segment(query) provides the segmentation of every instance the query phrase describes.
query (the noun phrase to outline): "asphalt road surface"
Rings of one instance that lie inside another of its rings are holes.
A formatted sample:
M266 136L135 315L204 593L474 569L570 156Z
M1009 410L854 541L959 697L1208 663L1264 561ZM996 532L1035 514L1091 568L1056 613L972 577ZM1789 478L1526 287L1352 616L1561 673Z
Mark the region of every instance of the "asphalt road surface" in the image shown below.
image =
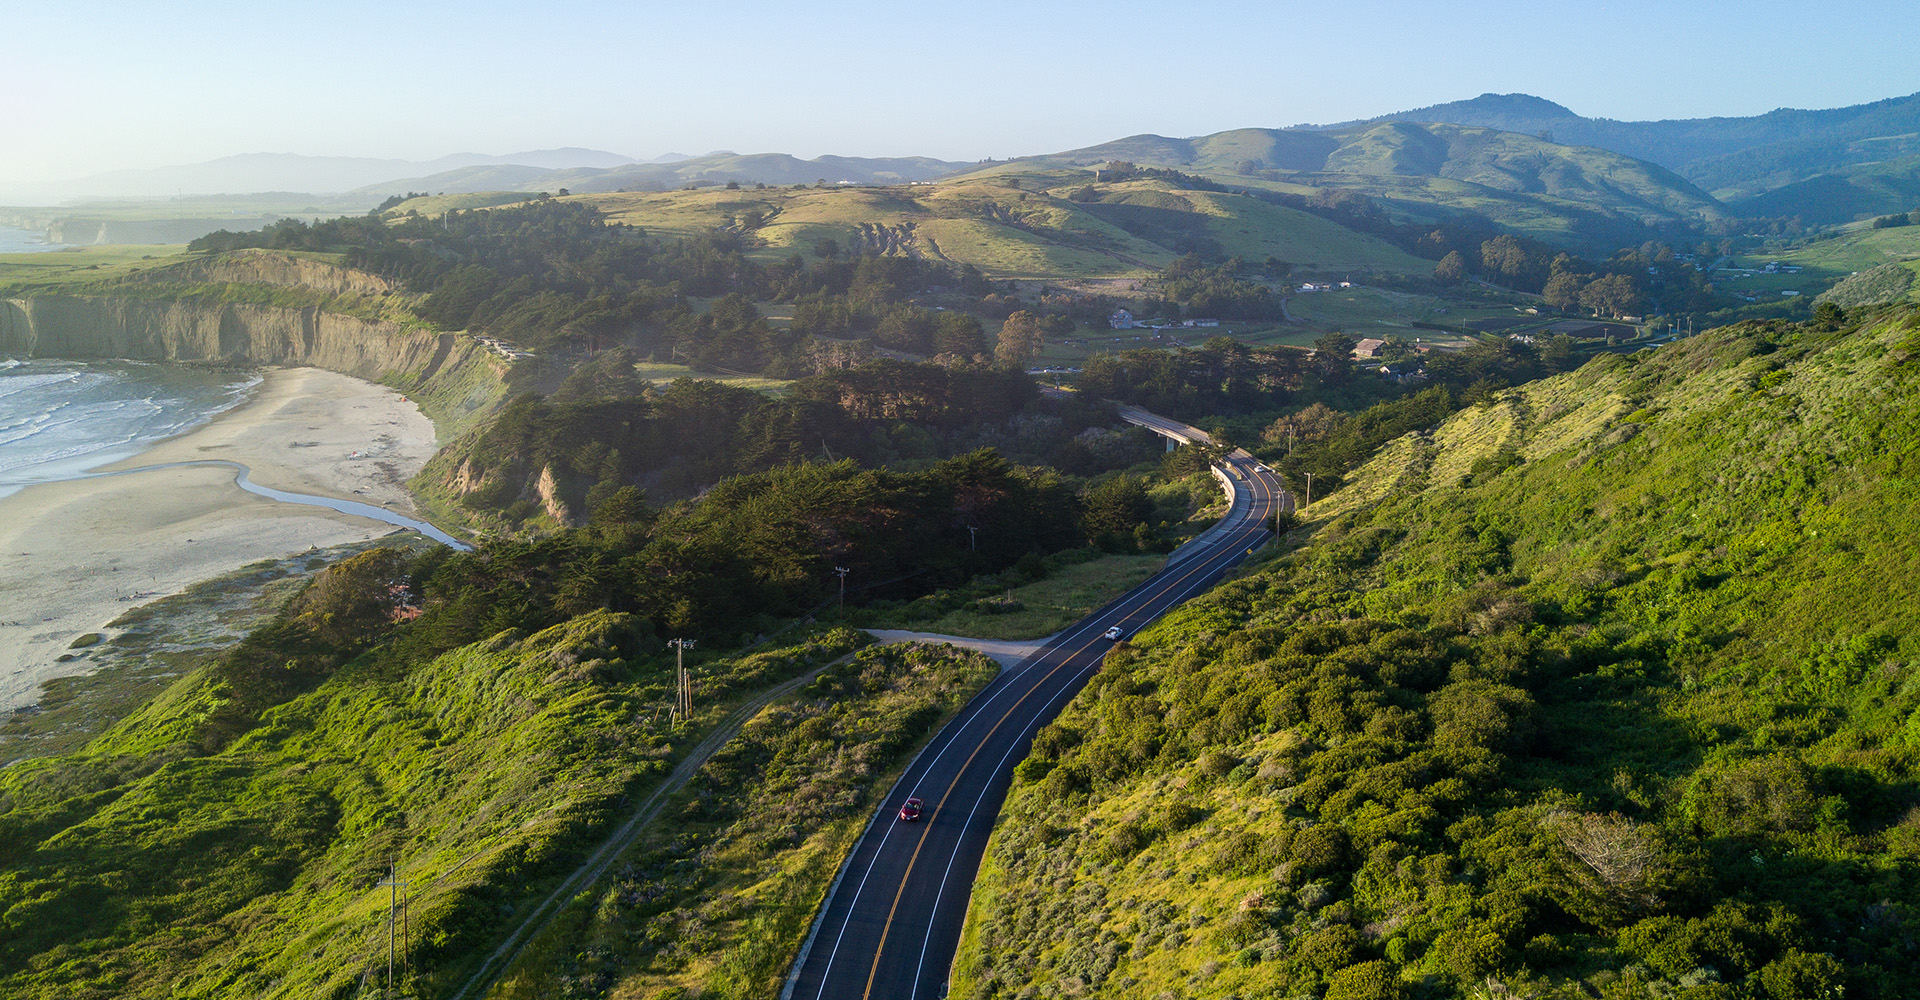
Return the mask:
M1270 518L1275 511L1292 511L1292 501L1275 478L1243 451L1235 451L1220 464L1235 486L1236 501L1219 525L1181 550L1157 575L1065 631L1033 655L1005 671L940 732L902 776L846 862L801 953L784 996L804 1000L933 1000L944 996L977 869L1015 767L1024 758L1036 730L1053 719L1098 667L1111 643L1102 634L1116 624L1129 637L1173 607L1206 590L1269 538ZM918 822L898 821L895 813L908 796L924 799L924 813Z

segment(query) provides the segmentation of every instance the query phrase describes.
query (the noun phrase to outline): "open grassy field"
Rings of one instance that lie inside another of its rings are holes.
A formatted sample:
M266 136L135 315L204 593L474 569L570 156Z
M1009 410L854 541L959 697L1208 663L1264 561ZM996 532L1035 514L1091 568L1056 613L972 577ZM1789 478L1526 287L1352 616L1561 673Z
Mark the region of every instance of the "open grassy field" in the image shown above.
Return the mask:
M184 245L132 245L114 244L45 252L0 254L0 290L28 287L55 288L65 285L79 285L125 277L132 272L165 264L185 253Z
M391 209L386 213L389 217L402 215L412 212L431 217L441 215L449 211L460 211L517 204L531 200L527 192L507 191L487 192L438 194L409 199Z
M1306 270L1424 273L1431 265L1373 237L1351 231L1315 216L1244 196L1174 189L1162 180L1093 185L1094 199L1085 197L1087 174L1075 170L1032 178L988 176L965 181L881 188L847 187L704 189L690 191L577 195L603 209L613 220L669 236L731 228L751 231L762 255L809 254L823 238L841 247L907 254L974 266L995 278L1059 281L1092 281L1146 278L1161 269L1196 239L1251 261L1276 256Z
M1801 276L1815 275L1836 280L1854 272L1867 270L1887 263L1920 262L1920 226L1875 229L1859 226L1847 228L1831 238L1817 241L1799 249L1766 259L1799 265L1806 269Z
M938 596L895 609L866 613L857 620L863 628L907 628L940 634L989 639L1035 639L1054 634L1150 577L1166 562L1163 555L1107 555L1058 568L1045 579L1007 590L993 599L971 601L959 608L927 618L919 613L922 607L935 607Z
M668 382L680 378L702 379L753 390L775 394L784 391L792 381L749 375L737 375L711 371L678 364L651 362L643 362L635 366L636 372L643 378L656 382Z

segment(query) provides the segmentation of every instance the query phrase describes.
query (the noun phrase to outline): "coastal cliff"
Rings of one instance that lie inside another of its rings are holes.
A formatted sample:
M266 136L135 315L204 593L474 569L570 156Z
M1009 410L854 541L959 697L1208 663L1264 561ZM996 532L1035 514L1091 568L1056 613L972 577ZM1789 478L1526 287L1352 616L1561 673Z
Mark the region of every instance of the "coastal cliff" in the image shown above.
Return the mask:
M429 376L453 356L480 350L463 337L407 329L394 324L330 312L316 307L292 308L252 304L121 297L76 297L55 295L0 300L0 352L33 357L116 358L156 361L230 360L275 365L311 365L375 381L403 371Z
M258 249L246 249L205 256L189 255L177 262L127 275L126 280L141 283L213 283L263 285L299 289L331 295L349 295L367 297L392 295L403 291L398 283L375 273L281 251Z

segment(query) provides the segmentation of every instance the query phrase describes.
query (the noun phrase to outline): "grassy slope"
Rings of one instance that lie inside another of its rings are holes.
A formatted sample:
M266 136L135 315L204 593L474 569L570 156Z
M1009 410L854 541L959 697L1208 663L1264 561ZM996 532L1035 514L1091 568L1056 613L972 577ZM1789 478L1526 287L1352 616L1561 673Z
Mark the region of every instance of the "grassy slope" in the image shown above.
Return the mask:
M954 996L1239 996L1446 997L1493 988L1534 996L1756 996L1895 996L1916 971L1899 927L1920 909L1920 811L1909 812L1920 743L1909 719L1920 705L1919 535L1920 322L1912 314L1842 333L1719 331L1636 357L1609 356L1389 445L1343 494L1329 499L1295 550L1142 633L1036 742L993 839L956 973ZM1583 829L1642 860L1609 876L1575 858Z
M876 227L888 228L906 253L974 265L993 277L1056 280L1147 277L1177 255L1175 248L1132 231L1112 213L1068 201L1064 195L1086 182L1083 175L1042 177L1046 191L1011 186L998 177L911 187L736 190L713 188L680 192L583 195L618 221L672 236L709 231L757 211L768 220L754 232L764 255L809 254L820 239L831 239L843 247L871 246ZM1101 186L1115 204L1152 199L1170 221L1155 232L1188 232L1217 240L1228 252L1255 261L1270 255L1320 268L1423 273L1432 266L1387 244L1307 214L1242 197L1202 192L1174 192L1161 181Z
M51 252L0 254L0 293L12 295L31 290L63 291L127 277L131 274L157 266L185 253L185 246L155 246L114 244Z
M598 612L528 638L507 633L394 677L363 657L308 693L267 713L259 726L215 755L198 756L188 737L213 699L198 676L186 679L77 754L17 764L0 779L0 992L10 997L348 997L385 946L385 894L375 887L391 856L414 887L411 960L417 990L443 994L487 951L504 918L572 865L629 797L648 787L743 693L802 672L852 648L849 637L704 666L699 723L676 734L665 723L673 686L671 665L622 659L624 622Z

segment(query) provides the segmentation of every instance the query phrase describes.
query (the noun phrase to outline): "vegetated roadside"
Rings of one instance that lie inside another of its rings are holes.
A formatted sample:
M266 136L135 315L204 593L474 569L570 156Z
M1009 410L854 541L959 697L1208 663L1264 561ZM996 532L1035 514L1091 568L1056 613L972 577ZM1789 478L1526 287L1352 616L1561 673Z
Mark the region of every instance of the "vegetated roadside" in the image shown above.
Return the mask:
M1451 996L1899 997L1920 974L1904 928L1920 909L1920 810L1914 808L1920 559L1914 515L1920 454L1920 315L1909 308L1835 322L1739 325L1631 356L1601 356L1577 371L1508 391L1395 443L1351 481L1387 484L1372 505L1338 508L1293 536L1293 552L1171 615L1117 652L1023 762L982 874L954 981L955 997L1324 995L1329 998Z
M488 996L509 999L566 995L620 997L698 996L775 997L842 859L911 753L998 671L993 662L978 654L947 647L904 645L864 649L850 661L828 667L797 694L764 710L667 802L665 810L612 872L612 880L577 897Z

